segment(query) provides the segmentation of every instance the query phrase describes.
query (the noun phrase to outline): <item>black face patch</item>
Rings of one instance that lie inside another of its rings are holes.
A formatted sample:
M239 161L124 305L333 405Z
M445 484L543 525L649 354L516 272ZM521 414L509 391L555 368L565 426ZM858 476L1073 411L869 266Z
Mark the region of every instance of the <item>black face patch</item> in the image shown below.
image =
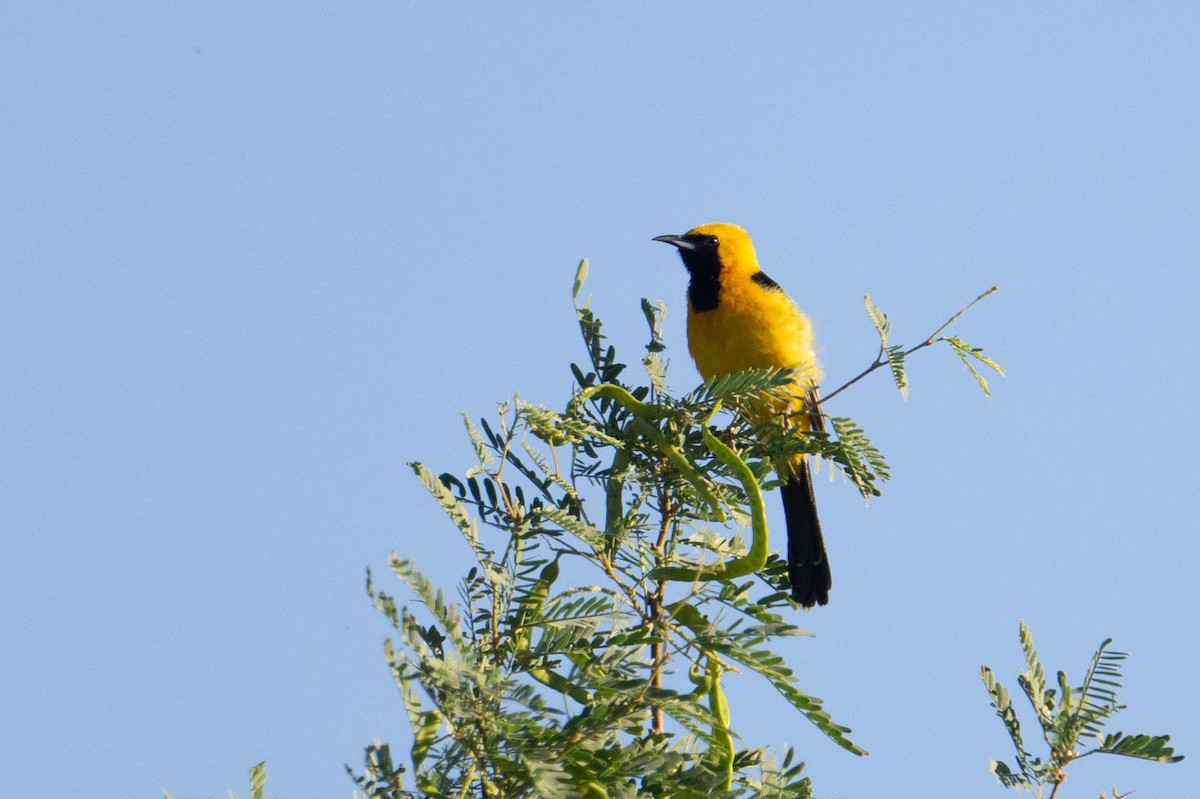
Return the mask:
M719 306L721 264L718 255L718 241L716 237L705 235L683 237L694 245L694 249L680 249L680 254L690 276L688 296L693 312L711 311Z
M754 282L768 290L778 291L782 291L780 285L762 271L758 271L750 275L750 279Z

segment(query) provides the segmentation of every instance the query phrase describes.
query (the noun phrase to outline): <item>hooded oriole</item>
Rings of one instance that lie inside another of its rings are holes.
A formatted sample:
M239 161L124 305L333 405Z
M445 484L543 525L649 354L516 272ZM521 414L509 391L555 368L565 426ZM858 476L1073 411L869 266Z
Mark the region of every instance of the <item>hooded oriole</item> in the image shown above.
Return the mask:
M774 406L755 413L752 421L763 423L773 414L786 414L786 423L805 429L822 429L817 386L821 376L815 355L813 325L775 281L761 270L748 233L735 225L718 223L699 226L682 235L663 235L654 239L676 246L689 273L687 330L689 349L699 371L706 380L748 369L792 368L795 375L793 398L785 407ZM783 482L782 493L788 537L788 572L794 598L806 608L827 604L832 579L814 498L809 466L803 455L774 464Z

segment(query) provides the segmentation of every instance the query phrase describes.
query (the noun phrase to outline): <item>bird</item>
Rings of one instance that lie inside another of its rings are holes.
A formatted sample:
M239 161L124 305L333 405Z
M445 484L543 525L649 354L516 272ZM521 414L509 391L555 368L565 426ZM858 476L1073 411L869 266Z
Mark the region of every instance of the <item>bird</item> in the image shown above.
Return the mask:
M689 351L701 376L707 380L750 369L792 369L794 379L787 406L763 406L749 412L751 423L764 424L774 415L785 414L785 423L806 430L823 430L818 385L822 375L815 353L814 326L781 287L761 270L751 238L743 228L725 222L700 225L681 235L662 235L653 239L676 247L689 274L687 328ZM805 609L828 604L832 578L815 500L809 462L803 454L778 460L773 464L780 478L788 542L787 563L792 596Z

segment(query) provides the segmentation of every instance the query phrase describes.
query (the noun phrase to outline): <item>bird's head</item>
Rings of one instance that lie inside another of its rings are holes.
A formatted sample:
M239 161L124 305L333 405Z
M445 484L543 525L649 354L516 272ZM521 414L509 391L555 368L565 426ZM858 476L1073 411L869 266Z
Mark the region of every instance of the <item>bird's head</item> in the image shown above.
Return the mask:
M666 235L657 237L653 240L670 244L678 249L685 266L693 277L716 276L722 273L727 275L736 273L748 275L760 271L753 245L746 231L735 225L724 223L712 223L696 227L682 235Z

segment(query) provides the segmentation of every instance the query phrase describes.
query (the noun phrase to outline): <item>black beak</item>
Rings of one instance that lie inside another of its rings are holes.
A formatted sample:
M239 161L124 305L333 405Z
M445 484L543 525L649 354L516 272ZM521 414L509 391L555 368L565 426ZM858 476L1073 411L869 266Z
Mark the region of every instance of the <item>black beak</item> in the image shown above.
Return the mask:
M664 235L653 238L653 240L669 244L681 250L692 251L696 249L696 244L683 236L675 235Z

